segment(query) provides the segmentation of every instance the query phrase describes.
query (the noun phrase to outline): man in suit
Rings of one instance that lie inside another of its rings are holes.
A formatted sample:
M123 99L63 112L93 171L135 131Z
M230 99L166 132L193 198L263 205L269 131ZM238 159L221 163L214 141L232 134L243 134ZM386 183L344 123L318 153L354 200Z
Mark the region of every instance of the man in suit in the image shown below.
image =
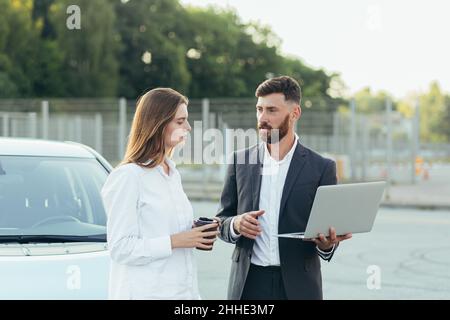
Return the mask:
M221 198L221 205L217 217L220 221L220 239L230 243L235 243L228 292L228 299L258 300L297 299L322 299L322 283L319 256L329 262L340 241L351 238L351 234L337 236L332 227L329 236L320 235L311 241L275 237L275 234L304 231L308 220L315 195L318 186L336 184L337 180L335 162L323 157L299 143L295 130L295 123L301 116L301 92L299 84L292 77L283 76L264 81L257 89L255 94L258 99L256 107L259 134L263 143L234 153L232 163L228 168L227 176Z

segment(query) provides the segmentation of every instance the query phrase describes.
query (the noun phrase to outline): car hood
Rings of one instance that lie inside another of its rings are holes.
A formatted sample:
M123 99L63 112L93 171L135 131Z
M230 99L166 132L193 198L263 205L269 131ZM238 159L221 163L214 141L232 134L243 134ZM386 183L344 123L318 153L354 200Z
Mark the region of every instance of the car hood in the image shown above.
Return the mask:
M64 244L0 244L0 284L0 299L107 299L110 257L105 243L66 243Z

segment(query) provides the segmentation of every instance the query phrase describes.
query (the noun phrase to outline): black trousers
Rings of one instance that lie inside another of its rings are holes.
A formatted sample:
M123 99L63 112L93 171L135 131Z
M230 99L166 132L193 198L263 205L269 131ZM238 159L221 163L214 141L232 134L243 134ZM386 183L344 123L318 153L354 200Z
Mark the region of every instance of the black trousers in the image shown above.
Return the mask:
M287 298L281 273L281 268L276 266L269 266L265 267L251 264L250 267L245 284L241 300L287 300Z

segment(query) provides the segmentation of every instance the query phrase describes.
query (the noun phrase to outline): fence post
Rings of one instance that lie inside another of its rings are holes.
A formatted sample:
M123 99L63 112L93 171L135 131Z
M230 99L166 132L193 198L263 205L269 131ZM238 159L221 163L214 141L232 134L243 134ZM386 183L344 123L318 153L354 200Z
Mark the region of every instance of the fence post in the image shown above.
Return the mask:
M65 114L58 114L57 119L57 138L59 141L63 141L65 138L66 122L66 118Z
M420 117L420 105L418 99L416 99L414 103L414 116L412 120L413 121L412 126L412 153L411 158L412 156L411 163L411 183L414 184L416 183L416 159L420 149Z
M386 122L387 126L386 145L387 149L386 156L386 165L387 163L386 170L387 183L386 194L386 199L389 200L390 198L390 189L392 181L392 102L388 97L386 100Z
M204 134L209 129L210 117L210 102L208 98L204 98L203 100L202 98L202 129L203 127L202 133ZM203 171L204 184L203 185L205 188L205 192L207 192L208 187L206 182L208 182L210 177L211 165L202 165ZM204 163L203 154L203 137L202 135L201 144L202 164Z
M5 113L2 113L3 123L3 135L4 137L8 137L9 133L9 115L6 111Z
M17 124L17 119L13 118L11 120L11 126L10 130L11 134L11 137L15 137L19 136L17 128L18 127Z
M77 115L76 117L75 115L75 138L76 142L81 143L82 141L82 121L81 116Z
M125 151L126 139L126 131L127 127L126 118L127 117L126 112L126 99L122 97L122 98L119 99L119 120L118 141L118 159L122 159L124 155Z
M365 181L367 177L367 170L369 159L368 154L368 150L370 150L369 145L369 122L367 118L367 115L360 115L360 125L362 132L362 149L361 170L362 180Z
M333 132L332 145L330 149L337 155L340 153L339 146L340 139L339 138L340 133L339 122L339 115L338 111L335 111L333 114Z
M49 102L45 100L41 103L42 124L42 138L44 139L48 139L49 137Z
M37 114L34 112L30 112L29 114L28 112L29 119L28 117L29 123L29 136L31 136L33 138L37 138Z
M228 153L229 144L228 137L228 127L227 123L223 122L221 122L221 126L220 127L222 131L223 141L223 153L222 162L220 165L220 175L223 182L226 178L226 174L228 165L228 158L229 160Z
M203 132L205 132L209 127L209 122L210 118L209 114L210 106L210 102L208 98L204 98L203 100L202 98L202 116L203 128Z
M350 139L350 150L351 180L355 182L356 176L356 103L354 99L351 99L350 103L351 111L351 118Z
M96 113L95 116L95 148L98 153L102 154L103 150L102 151L103 137L103 121L101 113Z

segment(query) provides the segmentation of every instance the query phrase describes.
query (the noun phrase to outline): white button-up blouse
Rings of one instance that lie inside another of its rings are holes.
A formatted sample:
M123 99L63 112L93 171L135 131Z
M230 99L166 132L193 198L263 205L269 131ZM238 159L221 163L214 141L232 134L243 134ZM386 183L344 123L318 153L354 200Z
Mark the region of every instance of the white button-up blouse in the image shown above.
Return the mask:
M107 225L107 238L111 261L109 288L109 299L200 299L197 281L197 272L192 248L180 248L172 249L170 235L191 229L193 220L193 209L182 187L180 176L173 161L166 159L170 169L168 176L160 165L151 169L144 168L134 164L126 164L118 167L111 172L102 190L103 203L108 216Z

